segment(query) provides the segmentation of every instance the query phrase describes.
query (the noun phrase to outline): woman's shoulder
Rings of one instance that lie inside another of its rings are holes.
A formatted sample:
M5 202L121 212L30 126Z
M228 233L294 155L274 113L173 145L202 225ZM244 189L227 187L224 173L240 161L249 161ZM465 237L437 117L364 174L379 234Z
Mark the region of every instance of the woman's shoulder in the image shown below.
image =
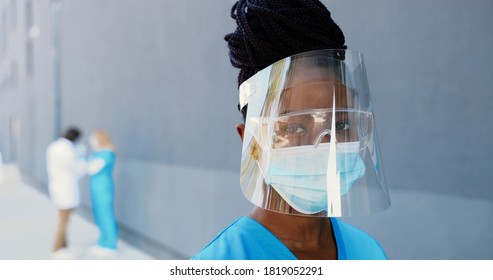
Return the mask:
M111 150L107 149L104 149L97 151L92 154L93 157L96 158L102 158L106 160L109 160L115 158L115 152Z

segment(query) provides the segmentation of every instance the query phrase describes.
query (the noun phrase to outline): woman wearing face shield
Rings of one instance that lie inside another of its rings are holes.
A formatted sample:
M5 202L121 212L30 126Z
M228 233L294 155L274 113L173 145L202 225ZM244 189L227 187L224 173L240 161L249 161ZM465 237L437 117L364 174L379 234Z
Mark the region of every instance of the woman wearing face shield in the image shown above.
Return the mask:
M237 130L243 142L240 183L244 196L256 206L249 215L240 218L223 231L192 259L387 259L386 255L379 243L365 232L341 221L337 217L367 214L384 210L390 205L378 151L373 115L362 55L346 49L344 35L324 5L317 0L240 1L233 5L231 16L238 23L235 32L226 35L232 64L241 70L238 77L239 93L239 107L245 122L237 125Z

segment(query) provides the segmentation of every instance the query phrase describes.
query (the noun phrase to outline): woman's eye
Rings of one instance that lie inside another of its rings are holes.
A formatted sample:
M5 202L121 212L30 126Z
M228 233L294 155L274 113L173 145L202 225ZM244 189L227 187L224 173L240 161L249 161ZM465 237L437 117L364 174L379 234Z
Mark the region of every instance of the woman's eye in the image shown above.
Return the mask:
M296 124L294 125L288 125L286 129L286 132L292 134L296 134L305 133L306 131L306 130L302 125L298 125Z
M348 130L350 129L350 125L348 121L338 121L336 124L336 130L339 131L343 131Z

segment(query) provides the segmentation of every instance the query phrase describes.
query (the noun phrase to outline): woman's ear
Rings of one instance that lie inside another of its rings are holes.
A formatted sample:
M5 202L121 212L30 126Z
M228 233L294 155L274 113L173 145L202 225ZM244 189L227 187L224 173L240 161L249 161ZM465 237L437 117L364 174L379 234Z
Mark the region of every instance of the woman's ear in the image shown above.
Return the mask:
M255 139L253 139L253 142L250 148L250 155L254 160L258 160L260 151L260 149ZM243 143L244 138L244 135L245 125L242 123L238 124L237 124L236 128L239 135Z
M244 133L245 125L242 123L240 123L236 125L236 128L237 132L239 135L241 139L241 141L243 141Z

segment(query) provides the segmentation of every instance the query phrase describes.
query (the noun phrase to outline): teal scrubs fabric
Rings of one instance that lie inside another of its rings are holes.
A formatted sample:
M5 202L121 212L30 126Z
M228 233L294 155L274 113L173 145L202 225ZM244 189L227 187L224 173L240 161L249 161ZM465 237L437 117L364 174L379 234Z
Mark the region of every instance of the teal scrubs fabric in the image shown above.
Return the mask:
M291 251L276 237L268 230L256 221L248 217L241 217L223 231L209 244L191 259L196 260L295 260L297 259ZM339 260L380 260L387 259L386 254L378 242L366 233L359 229L335 218L331 218L332 225L337 245L338 257Z
M106 163L102 170L90 177L90 189L93 212L94 220L100 231L100 236L97 244L102 247L110 249L116 249L118 237L118 228L114 211L114 193L115 195L114 184L112 174L114 168L115 158L114 152L107 150L102 150L93 154L91 160L99 158L103 159Z

